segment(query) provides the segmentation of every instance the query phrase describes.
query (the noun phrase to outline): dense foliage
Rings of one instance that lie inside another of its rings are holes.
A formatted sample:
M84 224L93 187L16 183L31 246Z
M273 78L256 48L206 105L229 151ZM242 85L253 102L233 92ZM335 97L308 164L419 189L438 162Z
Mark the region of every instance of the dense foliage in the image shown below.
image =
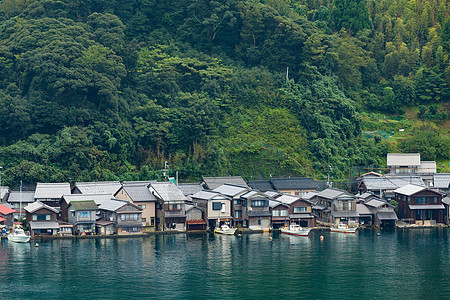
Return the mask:
M450 150L448 130L442 134L434 127L414 128L418 132L394 144L361 135L364 125L360 113L375 112L392 115L405 113L405 108L419 106L418 117L443 129L448 122L450 91L450 5L448 1L410 0L365 1L359 0L288 0L218 1L196 0L159 1L153 0L2 0L0 4L0 165L4 166L6 183L13 185L19 182L82 180L133 180L159 178L165 160L185 180L194 180L203 175L244 175L247 179L274 176L322 176L332 164L335 177L345 177L352 165L381 165L387 151L421 151L426 159L448 159Z

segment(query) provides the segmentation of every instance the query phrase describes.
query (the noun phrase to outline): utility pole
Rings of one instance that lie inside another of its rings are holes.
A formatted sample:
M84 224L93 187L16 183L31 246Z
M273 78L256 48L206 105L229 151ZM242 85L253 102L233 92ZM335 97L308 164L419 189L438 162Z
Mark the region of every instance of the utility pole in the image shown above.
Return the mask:
M23 217L22 216L22 208L21 210L22 204L22 179L20 182L20 186L19 201L19 218Z
M163 175L165 178L167 182L168 179L168 169L169 171L168 167L169 167L168 161L165 161L164 164Z
M332 186L332 182L330 182L330 173L332 170L332 169L331 165L327 166L329 167L327 178L327 186L328 188L332 188L333 184Z

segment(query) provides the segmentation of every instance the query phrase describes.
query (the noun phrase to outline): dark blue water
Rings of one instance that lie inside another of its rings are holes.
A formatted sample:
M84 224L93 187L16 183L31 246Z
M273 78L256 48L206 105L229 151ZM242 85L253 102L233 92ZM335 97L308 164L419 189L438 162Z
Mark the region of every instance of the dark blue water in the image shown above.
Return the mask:
M449 299L450 295L449 273L450 269L449 229L445 228L390 231L382 231L379 237L374 230L364 230L355 235L314 231L307 237L287 236L276 234L270 240L268 234L258 234L238 236L202 235L173 235L138 238L70 240L41 241L38 249L31 244L16 244L3 240L0 245L0 299L128 299L132 298L185 299L232 299L271 299L276 298L337 299L348 298L355 299L368 298Z

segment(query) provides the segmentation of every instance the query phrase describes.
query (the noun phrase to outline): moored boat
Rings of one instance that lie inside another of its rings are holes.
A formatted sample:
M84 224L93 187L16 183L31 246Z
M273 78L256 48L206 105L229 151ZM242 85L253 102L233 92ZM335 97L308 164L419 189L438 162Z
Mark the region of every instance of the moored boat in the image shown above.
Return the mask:
M215 233L227 235L234 235L237 229L238 228L231 228L226 224L222 224L221 227L214 230Z
M309 233L311 229L309 228L304 228L299 225L293 224L292 224L287 227L281 228L281 233L292 235L301 236L308 236Z
M10 233L7 237L8 237L8 241L20 243L25 243L29 241L30 240L30 236L25 233L23 229L19 228L15 228L13 232Z
M339 226L332 226L331 229L332 232L351 233L356 233L356 229L357 231L358 227L350 227L346 224L341 224L343 223L339 224L337 225Z

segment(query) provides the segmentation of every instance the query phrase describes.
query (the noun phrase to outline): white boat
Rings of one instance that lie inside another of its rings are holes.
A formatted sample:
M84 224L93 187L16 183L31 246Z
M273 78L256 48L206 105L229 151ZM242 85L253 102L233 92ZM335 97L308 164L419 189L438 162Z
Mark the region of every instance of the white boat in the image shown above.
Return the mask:
M14 231L7 236L8 237L8 241L20 243L25 243L29 241L30 240L30 236L25 233L23 229L19 228L15 228Z
M295 224L292 224L287 227L281 228L281 233L298 236L308 236L308 235L311 230L310 228L304 228L299 225Z
M341 224L343 223L339 224L337 225L339 226L332 226L331 229L332 232L351 233L356 233L356 229L357 231L358 227L350 227L346 224Z
M215 233L227 235L234 235L237 229L238 228L231 228L226 224L222 225L221 226L221 227L214 230Z

